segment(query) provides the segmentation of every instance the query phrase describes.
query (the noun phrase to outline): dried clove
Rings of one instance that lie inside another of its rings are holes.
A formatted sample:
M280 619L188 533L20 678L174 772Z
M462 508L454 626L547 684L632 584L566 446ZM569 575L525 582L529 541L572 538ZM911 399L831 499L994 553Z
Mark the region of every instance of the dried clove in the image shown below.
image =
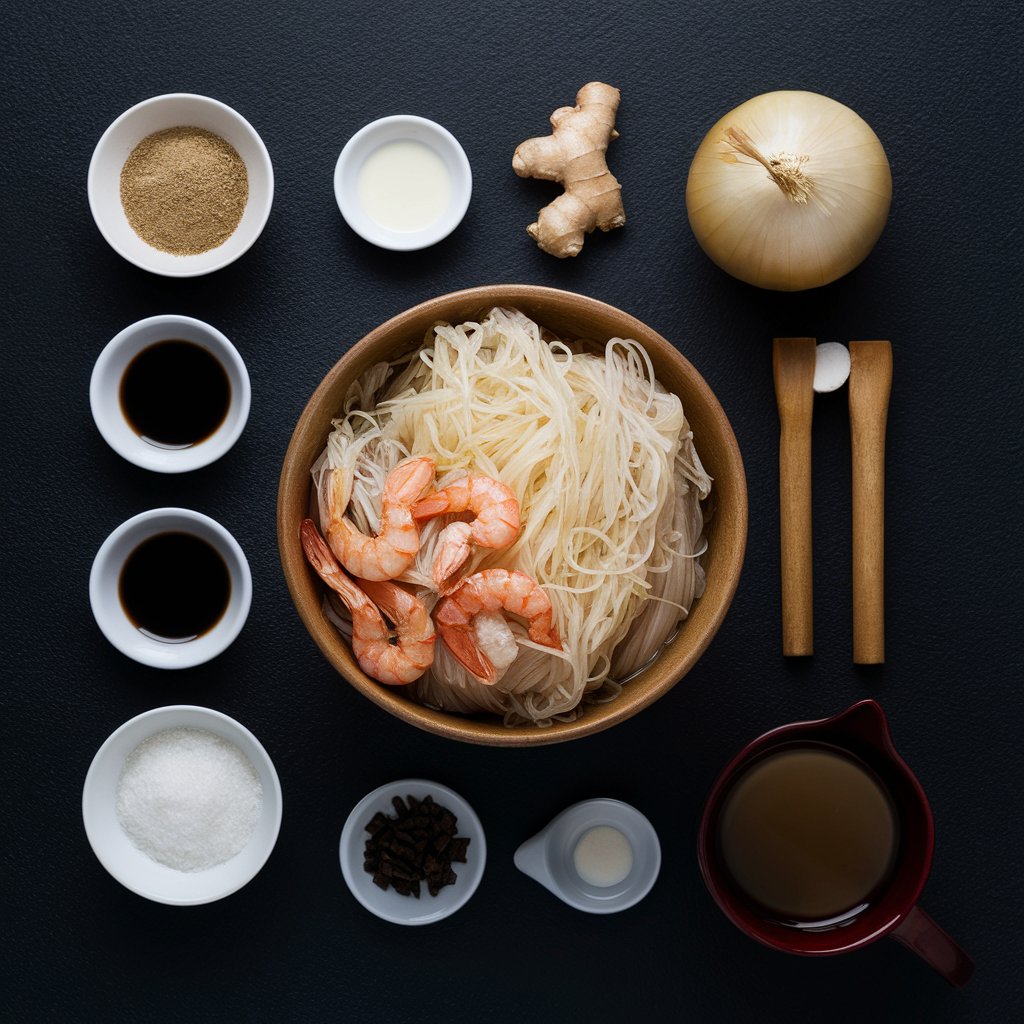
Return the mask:
M372 875L373 882L385 891L391 886L400 895L411 895L418 899L421 893L420 883L425 881L430 896L436 896L444 886L454 884L457 877L451 866L455 863L466 863L469 837L456 837L457 818L450 810L436 803L430 795L420 800L410 794L405 801L396 796L391 800L396 814L392 817L378 811L364 827L369 836L365 844L364 869Z

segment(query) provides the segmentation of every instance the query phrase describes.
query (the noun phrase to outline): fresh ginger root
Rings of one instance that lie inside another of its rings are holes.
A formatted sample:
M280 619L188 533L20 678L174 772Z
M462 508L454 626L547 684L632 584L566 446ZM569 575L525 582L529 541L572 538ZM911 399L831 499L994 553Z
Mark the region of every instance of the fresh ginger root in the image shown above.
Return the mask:
M565 192L540 211L537 220L526 229L541 249L559 258L576 256L583 246L585 234L598 228L605 232L625 224L625 215L621 198L621 187L607 167L605 156L610 141L620 137L613 125L620 100L620 90L603 83L591 82L578 90L576 107L561 107L550 116L553 131L550 136L529 139L517 147L511 165L518 176L558 181L564 184Z

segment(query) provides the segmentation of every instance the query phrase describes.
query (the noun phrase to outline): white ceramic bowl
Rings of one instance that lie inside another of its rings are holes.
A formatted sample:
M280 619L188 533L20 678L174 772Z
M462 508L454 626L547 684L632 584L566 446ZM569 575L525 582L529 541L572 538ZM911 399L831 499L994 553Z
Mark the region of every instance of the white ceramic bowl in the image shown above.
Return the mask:
M364 239L383 248L400 251L418 250L434 244L446 237L456 228L465 215L472 194L472 173L466 154L454 136L438 123L412 115L394 115L377 120L363 127L352 136L342 150L336 165L334 177L335 196L342 215L351 228ZM444 162L450 181L450 194L447 206L437 219L422 229L414 231L396 231L380 224L370 216L360 200L358 187L360 171L368 158L385 144L403 140L419 142L431 148Z
M108 342L95 363L90 382L90 401L93 418L102 436L114 451L136 466L164 473L180 473L203 467L217 460L233 446L245 427L250 410L251 392L248 374L241 356L225 335L203 321L181 315L158 315L139 321L127 327ZM149 442L138 435L123 413L120 400L121 380L130 362L144 349L156 343L172 339L189 341L209 351L225 370L230 386L230 403L224 420L214 433L204 440L185 448L164 448Z
M106 740L95 755L86 776L82 798L83 819L89 843L100 862L117 881L139 895L165 904L190 905L212 902L240 889L258 873L272 852L281 826L282 796L277 773L266 750L248 729L221 712L196 706L178 705L150 710L124 723ZM199 872L182 872L154 861L131 842L119 823L116 810L117 786L126 757L143 741L155 733L174 728L205 729L235 744L245 754L260 778L263 792L262 811L255 830L246 846L230 860Z
M624 910L636 904L647 895L657 879L661 861L660 843L653 827L646 817L630 805L614 799L598 798L575 804L559 814L540 832L518 848L514 856L516 866L572 907L589 913L608 914ZM593 885L582 878L574 866L574 850L585 833L598 826L609 826L624 834L632 849L633 858L629 873L618 883L605 887Z
M206 274L228 265L246 252L261 234L270 213L274 190L273 170L266 148L252 125L229 106L211 98L187 93L173 93L154 97L139 103L120 115L106 130L95 147L89 168L87 185L90 208L98 228L111 247L130 262L143 269L163 276L188 277ZM232 145L245 163L248 177L248 199L241 220L233 234L222 244L204 253L192 255L175 255L158 250L142 240L129 224L120 200L120 175L124 164L136 145L149 135L173 127L198 127L216 134Z
M180 508L158 508L137 515L121 524L103 542L93 561L89 584L89 596L94 617L102 632L117 649L139 663L162 669L181 669L204 663L224 651L240 633L249 612L252 593L251 573L243 551L231 534L216 521L198 512ZM190 533L208 542L223 558L230 574L231 592L226 610L214 627L196 639L180 643L161 642L146 635L130 620L121 603L119 593L120 575L127 558L140 543L154 535L168 532Z
M401 925L422 925L437 922L451 915L468 901L478 887L486 862L486 842L480 820L467 802L452 790L440 784L420 779L406 779L386 784L371 792L356 805L345 822L340 839L340 859L343 876L353 895L365 908L384 920ZM458 881L442 888L437 896L432 896L424 890L420 898L398 894L392 887L384 891L372 881L372 876L363 867L365 845L368 835L364 827L378 811L394 817L392 798L399 795L403 800L410 795L423 800L428 794L457 817L457 836L470 838L465 862L451 865Z

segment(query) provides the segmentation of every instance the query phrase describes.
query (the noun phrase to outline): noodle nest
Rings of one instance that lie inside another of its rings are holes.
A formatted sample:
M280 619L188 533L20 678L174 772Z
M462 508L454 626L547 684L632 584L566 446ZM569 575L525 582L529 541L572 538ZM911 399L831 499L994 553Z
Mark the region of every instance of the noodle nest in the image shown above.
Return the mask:
M499 551L475 547L465 573L493 567L517 568L534 578L549 595L564 648L559 652L530 641L522 624L511 620L519 654L492 687L479 682L437 640L434 664L410 689L420 702L446 711L498 713L508 725L575 719L585 703L615 698L624 682L655 658L704 589L702 500L708 496L712 482L701 465L680 400L656 381L648 354L636 341L614 338L602 347L558 340L518 310L495 308L477 322L435 325L417 351L398 360L373 366L352 385L313 473L322 525L326 527L325 487L329 471L341 471L350 496L346 514L360 531L374 535L380 526L380 498L387 473L406 457L425 456L435 460L438 489L471 472L493 477L512 489L519 500L522 530L512 545ZM442 516L420 525L420 548L414 563L401 577L431 609L438 599L430 577L439 532L460 516ZM327 613L347 638L352 626L343 608L327 598Z

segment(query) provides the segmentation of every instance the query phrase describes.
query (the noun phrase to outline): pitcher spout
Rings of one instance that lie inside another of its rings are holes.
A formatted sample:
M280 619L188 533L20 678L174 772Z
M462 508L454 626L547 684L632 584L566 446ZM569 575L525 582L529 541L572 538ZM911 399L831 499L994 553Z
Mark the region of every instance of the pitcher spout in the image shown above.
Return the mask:
M880 705L872 699L866 699L856 703L825 723L829 728L846 737L853 738L890 756L896 754L886 716Z
M551 885L551 876L546 863L546 845L545 841L547 829L521 844L514 854L514 864L522 872L549 889Z

